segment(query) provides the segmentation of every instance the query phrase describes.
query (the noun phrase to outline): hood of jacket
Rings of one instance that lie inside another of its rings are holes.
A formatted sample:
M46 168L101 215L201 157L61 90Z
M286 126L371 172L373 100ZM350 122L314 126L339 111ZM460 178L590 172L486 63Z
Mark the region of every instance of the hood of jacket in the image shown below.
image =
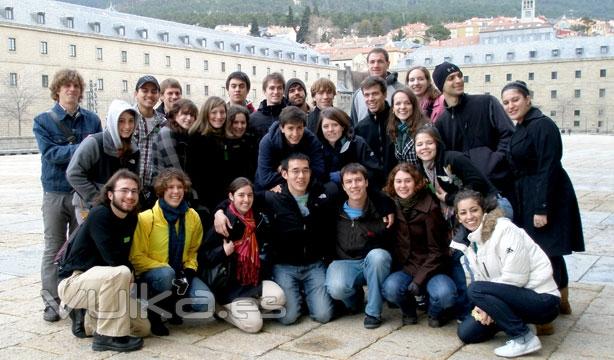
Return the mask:
M386 78L385 78L387 86L388 85L392 85L396 83L398 79L398 73L396 72L387 72Z
M105 152L111 154L116 155L118 150L122 147L122 142L119 134L118 125L120 115L125 111L129 111L132 112L135 118L135 129L136 127L136 112L132 106L125 101L116 99L110 104L106 119L106 126L103 133L103 143ZM131 139L131 147L133 151L138 150L133 136Z
M486 242L492 235L494 231L497 224L497 219L505 217L505 212L500 208L498 207L493 210L485 214L479 227L474 231L468 235L469 240L482 244Z
M532 106L529 110L525 115L523 122L522 120L522 125L527 126L528 126L528 124L534 120L545 117L545 115L537 108Z

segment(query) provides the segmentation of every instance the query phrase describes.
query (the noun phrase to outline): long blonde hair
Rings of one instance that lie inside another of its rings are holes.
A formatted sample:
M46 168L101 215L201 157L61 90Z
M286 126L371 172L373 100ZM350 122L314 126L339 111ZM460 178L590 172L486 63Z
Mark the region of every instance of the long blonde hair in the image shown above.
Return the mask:
M197 119L194 123L190 128L188 132L189 134L193 134L198 133L201 135L206 135L217 132L218 130L212 127L209 121L209 113L215 108L220 106L224 107L226 114L227 112L227 107L225 101L221 98L216 96L212 96L206 100L206 102L202 105L198 115ZM222 126L221 131L223 135L224 126Z

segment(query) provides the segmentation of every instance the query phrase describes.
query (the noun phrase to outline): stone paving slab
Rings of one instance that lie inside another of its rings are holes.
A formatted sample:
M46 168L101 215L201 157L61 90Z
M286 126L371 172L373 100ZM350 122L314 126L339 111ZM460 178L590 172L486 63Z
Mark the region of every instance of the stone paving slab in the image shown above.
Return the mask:
M603 283L612 282L614 279L614 257L606 257L604 256L597 260L589 270L582 276L581 281L588 282L596 282Z
M592 357L602 359L614 359L614 352L612 352L612 344L614 344L614 334L600 335L602 334L587 333L571 331L556 351L567 354L574 354L575 358Z
M246 357L253 357L261 355L293 339L282 335L275 335L265 332L260 332L256 334L248 334L236 328L231 328L207 338L195 344L198 347L206 348L222 352L235 354Z
M442 328L435 329L427 327L424 321L418 324L410 326L405 326L391 333L352 357L352 359L362 359L366 360L381 357L386 359L395 358L446 359L463 346L462 342L456 337L456 324L449 324Z
M280 349L302 353L339 358L347 358L366 347L400 327L400 314L395 312L396 316L394 318L385 312L382 317L384 321L381 327L371 330L365 329L362 325L364 315L347 316L323 325L296 339L280 347Z
M28 275L40 271L40 264L43 252L43 247L40 243L34 246L22 247L5 250L0 253L0 262L5 266L3 273L7 275L20 276Z
M565 261L567 266L569 279L570 282L576 282L580 280L595 263L599 260L600 256L592 255L586 255L583 253L579 253L573 255L565 256Z
M55 355L50 353L35 349L19 346L15 346L7 348L0 349L0 359L17 359L40 360L47 360Z

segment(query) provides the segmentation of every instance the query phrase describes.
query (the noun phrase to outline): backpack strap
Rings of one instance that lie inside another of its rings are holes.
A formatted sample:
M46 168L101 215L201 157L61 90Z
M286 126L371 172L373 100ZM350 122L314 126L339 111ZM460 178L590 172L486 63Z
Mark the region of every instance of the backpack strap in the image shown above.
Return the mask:
M65 124L62 123L57 113L52 110L48 110L47 112L52 119L53 120L64 135L67 141L71 144L76 144L77 140L76 136L72 130L68 128Z

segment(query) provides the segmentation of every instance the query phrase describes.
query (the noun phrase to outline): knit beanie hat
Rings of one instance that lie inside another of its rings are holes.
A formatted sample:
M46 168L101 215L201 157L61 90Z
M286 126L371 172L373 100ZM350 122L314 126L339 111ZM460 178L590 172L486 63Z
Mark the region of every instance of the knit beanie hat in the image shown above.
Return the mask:
M301 86L306 96L308 95L307 90L305 85L303 81L297 78L292 78L288 80L286 84L285 89L284 95L287 100L288 96L289 90L292 86L297 84Z
M441 91L443 91L443 86L447 77L451 74L456 72L460 72L462 76L462 72L458 66L454 64L448 62L444 62L436 66L432 74L433 81L436 87Z

